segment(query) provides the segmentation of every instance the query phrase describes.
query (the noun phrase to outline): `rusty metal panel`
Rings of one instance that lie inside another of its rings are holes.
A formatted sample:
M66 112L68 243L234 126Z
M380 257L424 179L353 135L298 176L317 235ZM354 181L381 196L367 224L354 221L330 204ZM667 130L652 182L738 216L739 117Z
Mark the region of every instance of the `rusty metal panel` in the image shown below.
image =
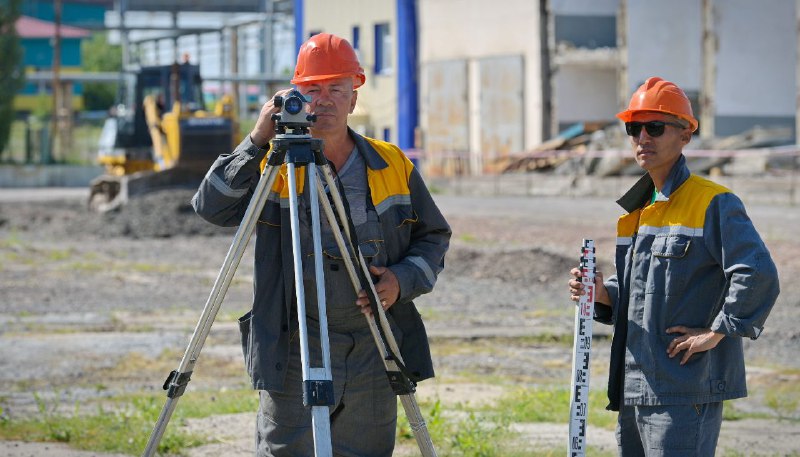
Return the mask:
M426 80L423 85L426 89L423 105L426 129L424 133L425 151L443 152L448 151L468 151L468 136L469 120L467 83L468 79L467 70L467 62L463 60L431 62L427 64L425 75Z
M429 173L450 175L463 173L469 149L469 110L468 87L468 64L466 60L450 60L426 63L423 69L423 100L421 108L421 124L424 129L422 137L423 146L426 156L426 167Z
M479 85L479 97L478 116L480 153L484 171L491 171L493 162L524 150L524 62L522 56L501 56L478 59Z

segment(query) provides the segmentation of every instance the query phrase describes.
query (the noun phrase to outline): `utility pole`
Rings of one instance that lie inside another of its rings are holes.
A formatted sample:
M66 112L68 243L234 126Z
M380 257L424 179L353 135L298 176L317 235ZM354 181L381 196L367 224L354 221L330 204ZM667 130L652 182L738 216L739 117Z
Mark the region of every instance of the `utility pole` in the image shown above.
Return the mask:
M627 0L619 0L619 5L617 15L617 47L618 59L617 74L618 96L618 108L621 112L626 108L629 97L628 64L627 31Z
M128 33L126 28L125 21L128 0L117 0L117 4L116 7L118 11L120 24L120 36L122 52L122 66L123 70L128 70L130 65L130 47Z
M274 4L273 0L265 0L265 9L266 17L264 21L263 29L264 39L262 40L263 46L262 63L261 70L262 74L268 74L272 75L276 74L273 61L274 45ZM265 81L259 91L265 98L270 96L270 88Z
M239 30L238 26L232 26L230 29L230 59L231 76L236 77L239 75L239 61L238 38ZM242 108L242 104L240 98L240 89L239 82L234 80L232 83L232 97L236 105L240 118L243 113Z
M179 35L176 33L173 37L172 43L173 57L172 62L180 62L179 42ZM178 30L178 11L174 9L171 13L171 18L173 30Z
M549 4L550 0L540 0L539 4L540 50L540 57L542 88L542 129L541 142L548 140L554 136L553 111L554 111L552 62L551 33L552 26L551 15Z
M715 116L716 112L715 101L716 66L715 62L716 58L717 44L714 22L713 0L702 0L702 20L703 26L702 37L703 41L702 46L702 66L703 70L702 77L702 86L700 114L700 137L704 140L709 140L714 138L715 134Z
M800 146L800 0L796 0L796 46L796 103L795 126L795 142L797 146ZM795 160L800 160L800 157L795 157Z
M57 152L60 153L61 145L59 140L60 124L59 119L61 115L61 87L60 74L61 52L61 21L62 5L61 0L54 0L54 24L55 28L53 42L53 59L52 68L53 72L52 87L52 103L51 124L52 128L49 140L49 155L43 162L50 162Z

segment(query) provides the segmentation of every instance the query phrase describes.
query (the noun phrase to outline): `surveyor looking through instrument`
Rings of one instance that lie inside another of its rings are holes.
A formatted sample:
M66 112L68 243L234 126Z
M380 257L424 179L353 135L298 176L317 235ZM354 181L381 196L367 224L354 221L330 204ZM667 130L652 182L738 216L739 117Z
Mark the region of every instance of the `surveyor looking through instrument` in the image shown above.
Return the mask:
M310 129L311 137L323 140L325 157L335 169L337 187L343 188L350 218L375 281L375 290L393 328L405 366L416 382L434 376L426 332L412 299L431 291L443 266L451 231L411 161L393 144L361 136L348 127L348 115L352 113L365 77L354 50L346 40L330 34L318 34L302 44L292 82L300 93L310 99L309 110L316 118ZM295 295L288 204L289 186L283 171L273 185L257 225L253 309L240 319L245 360L254 388L261 392L256 435L257 456L313 455L311 414L303 403ZM334 404L330 409L330 429L334 455L391 456L396 432L396 400L364 315L372 313L366 291L357 294L350 283L340 251L332 234L334 227L322 222L323 265L334 395ZM290 95L291 89L281 90L263 106L253 130L232 153L221 155L210 169L192 202L197 213L214 224L229 226L240 224L266 162L275 132L274 115L282 111L274 102ZM308 173L298 179L301 246L308 247L312 241L309 216L311 190L303 192ZM303 270L303 293L312 301L317 295L313 271ZM310 338L314 340L320 318L311 306L307 311Z
M618 412L617 436L620 456L714 456L721 425L723 401L747 396L742 338L758 338L779 293L778 273L768 250L750 220L740 199L727 188L690 173L682 152L698 126L686 94L674 83L652 76L632 96L628 109L616 115L625 123L635 160L646 173L618 202L627 213L618 219L615 274L606 280L598 270L595 279L595 320L614 326L608 385L609 409ZM571 299L577 301L584 292L579 268L574 268L569 285Z

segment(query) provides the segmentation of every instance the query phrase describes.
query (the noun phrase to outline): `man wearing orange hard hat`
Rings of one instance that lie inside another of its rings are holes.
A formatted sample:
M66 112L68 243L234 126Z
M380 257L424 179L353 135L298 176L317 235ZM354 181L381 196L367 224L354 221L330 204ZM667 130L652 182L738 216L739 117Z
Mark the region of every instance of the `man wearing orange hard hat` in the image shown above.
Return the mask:
M620 456L714 456L722 420L722 401L747 396L742 338L757 339L780 291L777 272L770 255L737 196L724 187L689 172L683 152L698 126L689 100L677 84L652 76L634 92L627 109L616 116L624 122L636 162L647 172L618 202L627 213L618 219L615 274L603 282L603 274L596 273L595 320L614 326L608 384L609 410L619 411L617 435ZM577 301L583 293L579 268L574 268L569 283L571 299Z
M308 100L307 109L317 118L309 128L312 136L323 140L324 154L335 171L337 186L342 189L363 255L367 258L381 306L387 311L410 381L417 382L434 376L428 340L421 317L412 300L431 291L443 266L451 231L416 168L396 145L359 135L346 124L366 78L353 47L344 39L324 32L312 37L301 46L292 82ZM239 320L246 366L254 387L261 394L256 433L257 456L309 456L315 454L311 411L304 404L292 253L292 241L286 173L284 168L274 184L256 228L253 308ZM366 293L355 294L331 228L323 216L321 235L334 405L330 407L330 430L334 455L391 456L396 432L397 402L365 315L372 313ZM221 155L211 167L192 202L197 213L212 223L225 226L240 224L257 184L276 129L273 115L281 112L272 98L264 105L252 131L232 153ZM303 192L298 199L301 246L312 245L309 192ZM316 303L313 252L304 253L303 289L309 303ZM311 358L317 358L319 318L316 306L306 307ZM275 95L283 98L292 91L286 88Z

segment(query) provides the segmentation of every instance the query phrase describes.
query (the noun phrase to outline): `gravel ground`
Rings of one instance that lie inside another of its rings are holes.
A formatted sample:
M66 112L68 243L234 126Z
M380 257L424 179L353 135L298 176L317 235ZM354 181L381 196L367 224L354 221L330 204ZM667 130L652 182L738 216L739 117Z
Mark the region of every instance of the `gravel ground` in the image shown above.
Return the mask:
M236 230L213 227L192 214L188 192L157 193L132 201L123 211L100 215L87 212L82 194L70 192L43 197L41 192L0 191L0 405L10 417L35 412L33 392L71 407L75 402L119 393L159 390L163 378L182 354ZM558 340L571 339L573 316L566 289L569 268L576 264L581 238L594 237L602 270L614 271L608 262L613 252L615 219L621 213L611 198L523 197L486 197L440 194L435 197L454 229L453 244L435 292L418 300L432 340L438 379L421 385L419 394L457 403L492 396L491 382L475 387L476 380L503 378L530 385L568 380L571 350ZM796 384L800 379L800 329L800 298L790 291L789 281L800 273L800 243L793 230L800 225L800 212L795 207L759 205L748 208L779 266L784 290L760 340L746 343L751 383L751 398L735 403L738 409L772 414L765 400L766 391L779 381ZM252 291L252 253L248 250L229 290L193 378L198 387L243 385L235 318L247 311ZM724 449L736 449L746 455L797 455L800 451L797 421L800 410L785 413L796 421L753 420L725 423L720 445ZM252 429L250 414L213 418L196 426L203 430L236 430L219 444L194 451L192 455L248 455ZM0 443L0 455L85 456L52 444ZM536 447L565 441L565 428L558 424L524 426L519 430ZM593 385L599 389L605 382L609 329L595 325L598 336L593 355ZM594 443L603 448L613 448L613 436L598 430ZM204 361L222 369L203 376ZM100 375L105 387L99 391L92 382ZM449 381L462 377L468 372L471 383Z

